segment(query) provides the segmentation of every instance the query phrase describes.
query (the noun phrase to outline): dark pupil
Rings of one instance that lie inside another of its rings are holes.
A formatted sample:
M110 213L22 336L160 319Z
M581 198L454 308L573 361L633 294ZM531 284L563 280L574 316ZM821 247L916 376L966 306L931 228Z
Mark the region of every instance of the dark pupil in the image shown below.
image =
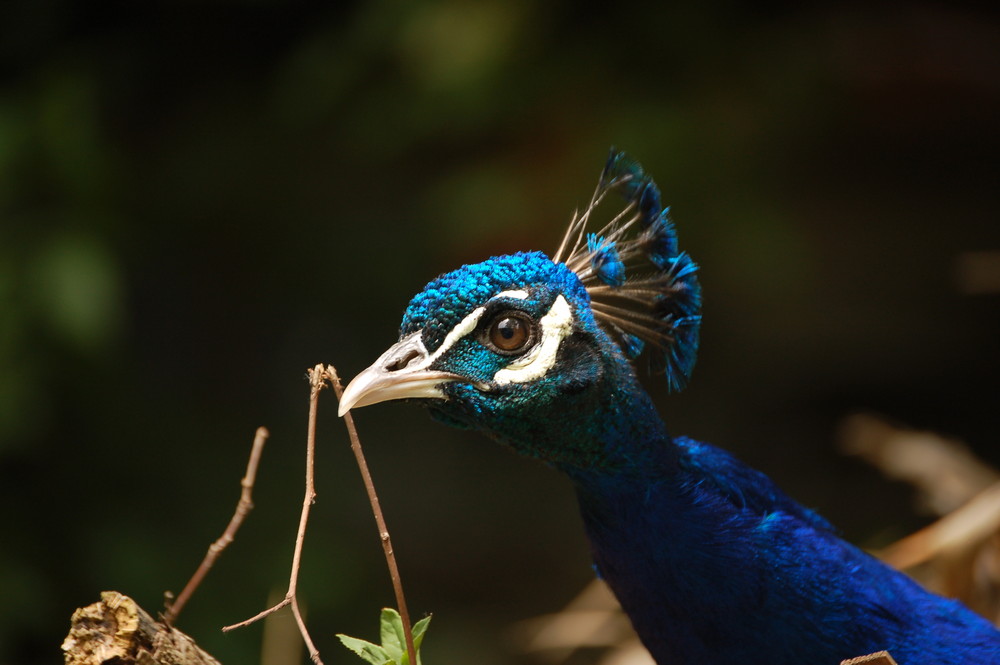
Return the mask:
M525 322L518 318L510 317L506 317L494 324L491 334L491 340L494 345L500 349L507 351L515 350L524 345L527 340L528 334Z

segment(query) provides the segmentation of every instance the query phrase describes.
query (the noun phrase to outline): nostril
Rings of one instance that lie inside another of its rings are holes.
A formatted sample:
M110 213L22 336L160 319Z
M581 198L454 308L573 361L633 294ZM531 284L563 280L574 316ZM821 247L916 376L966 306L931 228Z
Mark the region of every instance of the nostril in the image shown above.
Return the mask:
M421 354L415 350L409 350L404 355L393 360L386 365L385 370L392 372L404 369Z

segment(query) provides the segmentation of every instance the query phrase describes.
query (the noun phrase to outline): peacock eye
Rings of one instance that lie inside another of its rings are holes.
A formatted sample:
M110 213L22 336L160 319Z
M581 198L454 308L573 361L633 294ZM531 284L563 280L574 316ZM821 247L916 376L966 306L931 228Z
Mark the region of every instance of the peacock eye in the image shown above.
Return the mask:
M532 323L525 316L520 314L507 313L496 317L487 330L487 339L490 345L502 353L515 353L527 347L532 340Z

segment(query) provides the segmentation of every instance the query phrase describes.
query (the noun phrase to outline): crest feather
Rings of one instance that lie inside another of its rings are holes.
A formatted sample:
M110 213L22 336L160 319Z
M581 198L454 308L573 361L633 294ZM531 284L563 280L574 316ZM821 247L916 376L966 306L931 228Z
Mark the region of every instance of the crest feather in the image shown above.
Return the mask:
M675 228L669 217L669 207L663 207L659 188L638 163L625 153L612 149L591 200L582 213L575 213L553 261L563 263L576 273L590 295L593 314L629 359L634 359L649 348L652 364L664 371L670 390L678 390L686 386L695 362L699 336L701 298L696 265L686 253L679 251ZM618 192L626 205L596 233L585 232L591 217L610 191Z

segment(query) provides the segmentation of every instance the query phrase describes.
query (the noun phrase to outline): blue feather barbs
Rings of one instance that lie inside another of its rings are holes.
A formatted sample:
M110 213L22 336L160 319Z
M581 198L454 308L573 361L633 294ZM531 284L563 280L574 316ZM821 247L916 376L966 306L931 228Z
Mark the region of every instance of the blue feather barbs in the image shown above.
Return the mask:
M651 361L656 368L664 370L670 390L680 390L686 385L695 362L699 337L701 298L696 265L686 253L679 251L675 228L669 217L669 207L663 207L658 187L637 161L613 147L590 202L582 214L575 214L552 261L562 261L577 274L589 293L594 314L629 359L636 359L646 347L651 347ZM598 233L587 233L586 228L593 214L610 191L616 191L627 203Z

